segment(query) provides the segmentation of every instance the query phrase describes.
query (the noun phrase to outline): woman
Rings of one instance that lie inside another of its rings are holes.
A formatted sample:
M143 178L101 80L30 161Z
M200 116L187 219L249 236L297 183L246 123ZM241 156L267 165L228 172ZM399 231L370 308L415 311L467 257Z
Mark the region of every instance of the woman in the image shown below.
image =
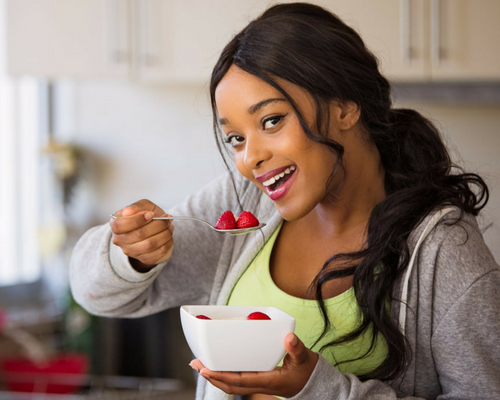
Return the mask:
M434 125L412 109L392 109L389 82L379 73L376 58L367 50L358 34L335 16L317 6L302 3L273 6L233 38L223 51L213 72L210 87L216 136L222 136L232 152L236 169L169 211L213 221L226 210L251 209L266 225L261 235L227 236L207 232L197 225L183 222L175 232L170 222L150 220L165 212L149 200L142 200L119 211L125 217L87 232L75 249L70 269L74 298L91 312L100 315L138 317L183 304L271 305L284 309L297 318L297 332L285 338L286 355L283 366L269 372L240 373L208 371L198 359L189 364L200 373L196 399L226 399L230 393L254 400L281 397L300 399L423 398L470 399L500 398L499 291L500 271L483 240L474 218L488 201L488 189L479 175L463 173L453 165Z

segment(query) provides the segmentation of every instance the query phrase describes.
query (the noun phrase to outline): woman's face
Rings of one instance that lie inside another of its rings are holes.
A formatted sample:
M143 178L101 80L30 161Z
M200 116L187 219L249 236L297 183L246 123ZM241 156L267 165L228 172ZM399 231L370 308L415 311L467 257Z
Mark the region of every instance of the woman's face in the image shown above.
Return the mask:
M328 148L309 139L304 132L292 107L279 91L258 78L236 67L232 66L218 85L215 94L216 103L221 125L228 145L233 147L235 163L239 172L245 177L250 180L273 200L282 217L290 222L306 215L325 199L327 194L326 185L337 157ZM314 104L306 91L288 82L280 80L278 82L297 104L307 124L312 128L315 124L316 114ZM335 177L329 187L334 187L339 178Z

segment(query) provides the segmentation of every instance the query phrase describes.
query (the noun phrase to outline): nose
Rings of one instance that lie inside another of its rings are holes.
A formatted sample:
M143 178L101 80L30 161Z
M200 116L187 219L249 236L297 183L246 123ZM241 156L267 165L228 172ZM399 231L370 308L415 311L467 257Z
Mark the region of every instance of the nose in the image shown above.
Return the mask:
M265 143L265 139L256 134L257 135L247 135L246 142L244 158L244 166L250 170L256 169L265 161L272 157L272 153L268 147Z

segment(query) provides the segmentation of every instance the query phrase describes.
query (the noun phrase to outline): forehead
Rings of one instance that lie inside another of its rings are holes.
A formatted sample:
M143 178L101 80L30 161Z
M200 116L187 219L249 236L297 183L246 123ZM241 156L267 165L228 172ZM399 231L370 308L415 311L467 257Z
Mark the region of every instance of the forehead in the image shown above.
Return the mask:
M237 102L243 106L250 105L267 97L283 97L279 91L267 83L253 75L248 73L233 65L224 76L218 85L215 92L215 98L218 108L233 104Z
M215 91L215 100L219 116L226 118L232 114L238 112L248 112L252 106L266 99L275 98L285 98L280 92L272 86L256 76L252 75L233 65L224 76L218 85ZM299 111L305 116L310 114L315 115L315 104L311 95L303 88L281 78L273 78L276 83L291 97L297 106Z

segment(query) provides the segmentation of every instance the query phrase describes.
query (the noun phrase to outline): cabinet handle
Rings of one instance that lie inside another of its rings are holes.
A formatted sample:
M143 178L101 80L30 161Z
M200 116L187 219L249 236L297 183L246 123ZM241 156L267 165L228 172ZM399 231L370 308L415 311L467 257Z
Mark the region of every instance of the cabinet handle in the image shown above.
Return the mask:
M140 58L140 62L143 66L150 67L154 66L156 63L156 59L153 54L151 50L151 34L151 28L150 24L151 18L152 13L151 8L152 7L151 0L142 0L139 2L140 8L138 11L140 16L139 18L140 46L139 56Z
M431 59L432 63L437 64L441 61L442 57L441 38L441 0L430 0L430 19L431 27L430 25L431 43Z
M412 58L411 39L411 7L410 0L400 0L400 43L401 59L403 63L410 63Z
M110 25L108 29L110 51L109 55L111 62L118 64L126 63L129 61L128 42L128 17L129 15L128 4L125 4L125 12L123 12L123 0L107 0L106 4L108 17L107 21Z

